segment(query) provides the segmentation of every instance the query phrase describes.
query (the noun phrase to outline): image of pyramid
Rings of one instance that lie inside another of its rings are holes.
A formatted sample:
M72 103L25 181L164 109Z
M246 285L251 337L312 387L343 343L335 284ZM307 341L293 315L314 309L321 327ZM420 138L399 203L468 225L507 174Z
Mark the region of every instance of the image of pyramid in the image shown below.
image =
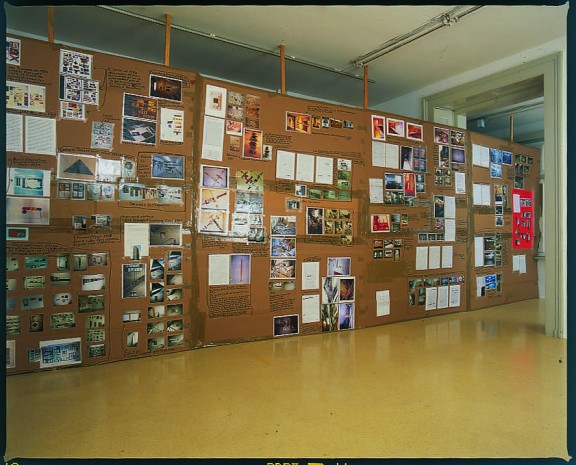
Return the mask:
M78 160L64 170L65 173L72 174L79 174L92 176L94 174L88 166L81 160Z

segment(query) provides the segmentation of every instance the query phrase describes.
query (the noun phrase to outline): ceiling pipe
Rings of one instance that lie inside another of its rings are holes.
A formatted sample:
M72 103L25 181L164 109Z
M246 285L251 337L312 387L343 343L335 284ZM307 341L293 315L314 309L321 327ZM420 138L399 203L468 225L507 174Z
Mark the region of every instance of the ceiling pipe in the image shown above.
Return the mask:
M362 67L370 62L404 46L437 30L443 27L451 26L465 16L483 7L482 5L478 6L459 6L449 11L435 17L426 23L411 31L396 37L388 41L367 53L352 60L352 64L356 67Z
M189 28L172 24L171 29L178 30L198 36L240 47L260 53L279 57L279 53L275 50L269 50L252 45L229 39ZM286 60L320 69L329 72L359 80L363 80L364 76L329 67L291 56L285 56ZM164 26L164 22L142 15L134 13L110 6L106 5L96 5L96 7L139 19L145 21ZM373 83L376 81L369 81Z

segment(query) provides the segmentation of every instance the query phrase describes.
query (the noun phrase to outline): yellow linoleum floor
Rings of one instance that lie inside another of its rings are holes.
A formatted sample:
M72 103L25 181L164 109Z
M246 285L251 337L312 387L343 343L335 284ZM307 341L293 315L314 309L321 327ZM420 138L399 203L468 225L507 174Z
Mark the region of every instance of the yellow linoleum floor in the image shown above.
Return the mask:
M235 344L109 364L11 376L7 380L7 448L5 459L20 457L66 458L103 457L226 457L293 458L316 457L343 458L382 457L566 457L566 341L544 336L543 300L532 300L498 307L354 331Z

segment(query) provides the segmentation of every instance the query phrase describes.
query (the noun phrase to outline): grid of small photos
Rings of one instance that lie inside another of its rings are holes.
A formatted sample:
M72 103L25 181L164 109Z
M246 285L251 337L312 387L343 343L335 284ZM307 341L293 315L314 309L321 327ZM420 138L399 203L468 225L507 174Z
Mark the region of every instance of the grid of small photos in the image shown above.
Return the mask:
M163 253L155 253L150 256L149 263L142 262L122 264L123 286L123 297L127 310L123 311L122 320L127 329L126 337L126 348L144 348L150 352L184 345L184 320L182 258L182 250L169 250ZM141 299L146 297L149 302L145 311L142 307L141 300L135 300L131 307L129 299ZM146 321L145 334L141 334L140 325L142 321Z
M306 234L313 236L328 236L339 237L341 245L351 245L353 241L353 234L354 230L353 226L352 213L351 209L333 209L318 207L306 207Z
M457 130L438 127L434 127L434 142L438 147L439 166L434 169L434 179L435 185L449 187L453 185L452 178L452 171L460 171L466 160L465 145L466 143L464 131Z
M6 333L8 337L27 333L47 333L57 339L57 331L78 327L85 328L84 339L88 346L88 358L105 356L105 297L102 292L106 287L106 277L109 273L108 253L104 252L98 253L61 253L54 256L43 255L6 258L7 277L6 282L7 295L6 300ZM43 366L49 362L41 362L41 350L32 348L28 358L30 363L40 362ZM81 292L75 296L72 292L73 279L80 279ZM18 298L13 296L16 291L22 296ZM81 318L79 314L90 313ZM25 311L25 315L18 312Z
M421 278L416 278L408 280L408 300L409 306L424 306L426 310L430 310L454 307L459 307L461 302L460 298L461 286L465 280L464 275L450 275L452 276Z
M270 221L270 289L277 290L281 288L285 290L295 290L296 268L296 216L271 216Z
M514 188L520 189L524 189L524 180L525 176L529 175L534 161L533 157L524 155L514 155Z
M495 215L495 226L500 227L504 226L504 209L508 208L508 184L494 184L494 193Z
M60 117L64 119L80 120L83 121L86 119L86 105L99 106L99 81L91 79L92 75L92 65L93 57L91 55L69 50L61 49L60 54L59 98L60 100Z
M483 249L482 266L494 266L501 267L503 262L502 241L502 237L501 233L496 233L495 235L483 236L482 243L483 241Z
M399 238L395 239L373 239L373 259L383 259L392 260L396 262L400 261L401 257L401 252L403 248L403 239Z
M352 329L354 328L355 292L355 277L351 275L351 257L329 257L327 260L327 276L322 278L321 305L320 311L322 330L324 332Z
M393 233L397 233L401 232L402 227L408 227L408 214L392 213L384 213L380 214L371 214L371 233L385 233L389 232ZM380 258L379 256L374 258Z

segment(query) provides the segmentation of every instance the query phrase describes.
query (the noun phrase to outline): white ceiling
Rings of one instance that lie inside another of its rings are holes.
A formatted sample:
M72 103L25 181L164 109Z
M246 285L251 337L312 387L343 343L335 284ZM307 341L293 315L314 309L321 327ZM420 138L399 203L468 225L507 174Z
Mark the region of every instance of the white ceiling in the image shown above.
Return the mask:
M286 55L286 84L288 93L361 107L363 103L363 69L352 65L353 60L392 39L409 32L457 6L311 6L203 6L193 5L171 6L99 6L55 6L55 41L159 63L164 59L164 21L168 13L172 22L170 66L189 69L205 75L271 90L280 89L279 45L284 44ZM568 3L558 6L528 6L485 5L449 26L445 26L369 63L369 106L374 107L427 86L447 80L454 76L523 52L566 36ZM8 32L45 37L47 29L46 6L15 6L5 3L6 23Z

